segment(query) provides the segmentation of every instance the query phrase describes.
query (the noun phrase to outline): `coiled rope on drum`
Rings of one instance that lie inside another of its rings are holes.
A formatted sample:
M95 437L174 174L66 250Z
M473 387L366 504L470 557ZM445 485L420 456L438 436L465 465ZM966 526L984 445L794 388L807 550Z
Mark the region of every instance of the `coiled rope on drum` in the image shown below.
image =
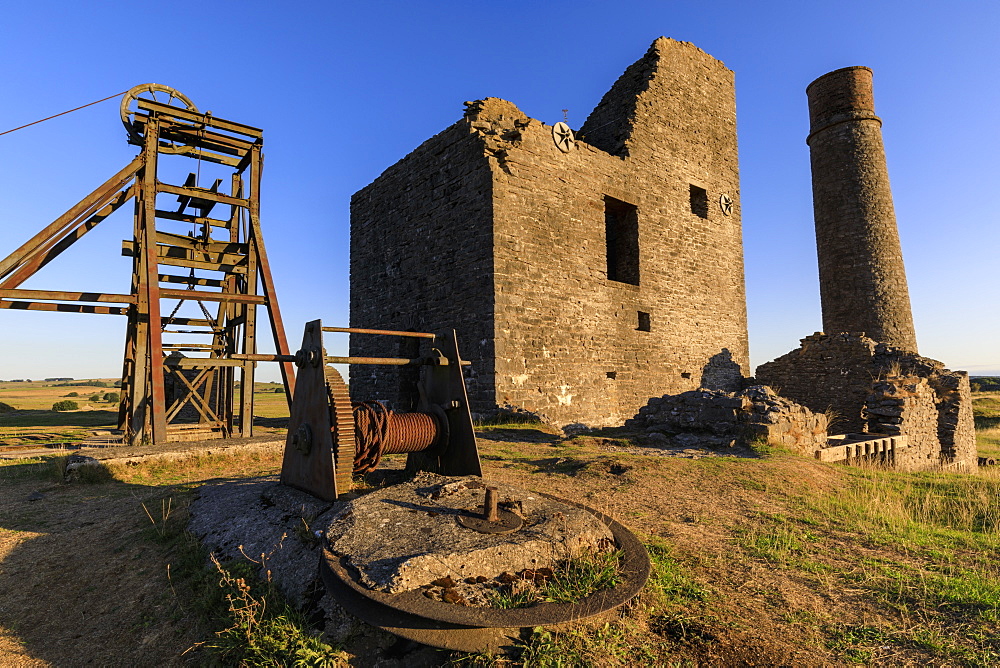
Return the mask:
M433 446L440 436L437 422L433 415L419 412L399 413L387 408L377 400L353 404L355 428L355 447L354 474L365 473L375 470L383 455L421 452Z

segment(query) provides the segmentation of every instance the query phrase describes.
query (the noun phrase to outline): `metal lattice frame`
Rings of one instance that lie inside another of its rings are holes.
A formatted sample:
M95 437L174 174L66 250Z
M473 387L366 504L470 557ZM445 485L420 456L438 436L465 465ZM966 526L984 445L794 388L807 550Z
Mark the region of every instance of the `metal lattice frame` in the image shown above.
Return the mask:
M132 89L122 104L122 116L129 131L129 143L141 146L141 153L126 167L0 262L0 308L125 315L128 319L123 367L119 424L129 444L252 435L254 362L246 357L256 353L257 306L266 308L277 354L288 355L288 348L260 226L260 187L262 163L262 130L201 113L182 95L163 86L145 84ZM122 254L134 259L130 294L121 294L24 290L17 287L131 199L135 208L133 238L122 243ZM233 167L229 194L220 193L221 178L208 188L199 187L195 172L180 186L158 180L158 160L163 153ZM204 318L173 317L183 302L198 303ZM291 403L293 364L280 363L287 398ZM157 195L176 195L179 206L175 212L159 208ZM164 341L174 335L199 335L205 343ZM155 92L167 92L184 106L156 102ZM169 229L180 224L197 229L197 233L180 234ZM238 419L234 419L237 379L241 384ZM213 210L218 206L229 207L228 216L212 217ZM180 419L185 408L196 417L195 424ZM188 269L188 276L171 273L171 268ZM174 389L168 406L167 385Z

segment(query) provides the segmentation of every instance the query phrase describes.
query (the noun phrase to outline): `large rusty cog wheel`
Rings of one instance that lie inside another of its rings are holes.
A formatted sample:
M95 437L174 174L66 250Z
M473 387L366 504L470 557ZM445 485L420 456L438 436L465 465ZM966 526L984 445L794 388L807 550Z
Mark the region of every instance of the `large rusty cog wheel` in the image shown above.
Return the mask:
M321 557L321 575L327 589L346 610L365 622L406 639L441 648L467 652L495 651L521 640L538 626L563 628L585 619L608 614L636 596L644 586L651 572L651 563L645 547L633 533L614 519L585 505L536 491L541 496L588 511L608 527L615 539L616 548L622 551L620 583L615 587L597 592L575 603L544 603L525 608L507 609L461 606L429 599L416 590L393 594L372 590L363 584L357 571L343 558L334 554L324 545Z
M334 463L334 474L336 489L339 494L349 491L351 486L355 453L355 425L353 411L348 388L338 371L328 364L324 369L330 416Z
M138 111L136 101L140 98L182 108L195 113L200 113L193 102L182 93L170 87L154 83L136 85L123 95L120 105L120 113L122 121L128 133L130 143L141 146L143 142L143 137L135 122L135 117ZM160 143L159 151L163 153L175 153L184 148L165 141Z

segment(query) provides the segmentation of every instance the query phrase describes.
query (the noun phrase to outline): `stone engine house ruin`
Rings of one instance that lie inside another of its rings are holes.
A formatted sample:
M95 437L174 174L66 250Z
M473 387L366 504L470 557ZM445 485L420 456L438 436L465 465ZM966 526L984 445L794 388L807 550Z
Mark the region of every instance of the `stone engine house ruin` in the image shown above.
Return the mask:
M814 454L822 460L874 460L913 470L941 467L975 468L977 461L968 377L918 353L870 69L854 66L827 73L808 86L811 166L823 320L825 331L802 339L802 347L758 368L755 382L767 387L749 387L747 328L741 230L733 72L692 44L661 38L613 84L575 136L564 122L551 126L527 117L512 103L494 97L467 103L464 118L425 142L354 196L351 205L351 326L432 332L457 327L465 358L472 360L469 388L472 410L481 415L507 410L531 412L557 425L629 425L664 443L734 443L752 436ZM414 404L415 375L405 369L389 375L353 366L350 391L406 409ZM401 349L351 336L351 355L416 357L416 348Z
M575 138L564 123L551 126L526 116L514 104L494 97L467 103L464 117L420 146L354 195L351 204L351 326L426 331L456 327L464 358L473 361L468 384L473 411L485 415L506 407L535 413L556 424L621 425L652 397L704 388L737 392L749 370L733 72L694 45L659 37L642 58L627 69L591 113ZM376 398L403 409L413 404L413 379L405 369L391 375L353 367L350 379L352 395ZM351 336L351 356L413 355L415 351L384 348L386 343Z

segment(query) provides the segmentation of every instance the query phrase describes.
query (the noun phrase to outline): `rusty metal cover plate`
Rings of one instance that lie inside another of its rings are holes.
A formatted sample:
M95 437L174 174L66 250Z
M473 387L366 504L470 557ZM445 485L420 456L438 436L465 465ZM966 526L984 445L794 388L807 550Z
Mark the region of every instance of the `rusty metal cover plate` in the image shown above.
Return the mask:
M484 518L484 507L480 506L474 511L463 511L455 518L461 526L483 533L502 534L512 533L520 529L523 524L523 519L515 513L502 509L498 509L498 521L490 522Z

